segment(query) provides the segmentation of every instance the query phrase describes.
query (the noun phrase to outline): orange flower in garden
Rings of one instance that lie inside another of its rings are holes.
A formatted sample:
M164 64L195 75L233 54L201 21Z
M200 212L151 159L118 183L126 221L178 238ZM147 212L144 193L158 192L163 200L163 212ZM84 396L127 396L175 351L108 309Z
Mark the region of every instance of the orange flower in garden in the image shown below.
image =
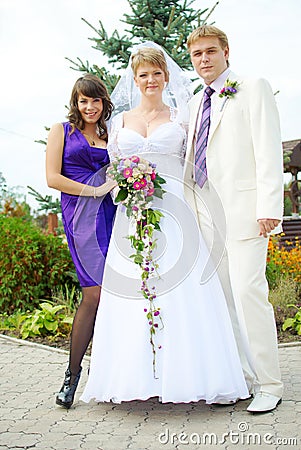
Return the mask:
M286 247L280 246L279 241L279 237L273 236L269 240L268 246L267 267L268 271L272 272L275 278L278 274L286 274L291 276L295 282L301 282L301 247L300 240L296 237L294 241L286 241Z

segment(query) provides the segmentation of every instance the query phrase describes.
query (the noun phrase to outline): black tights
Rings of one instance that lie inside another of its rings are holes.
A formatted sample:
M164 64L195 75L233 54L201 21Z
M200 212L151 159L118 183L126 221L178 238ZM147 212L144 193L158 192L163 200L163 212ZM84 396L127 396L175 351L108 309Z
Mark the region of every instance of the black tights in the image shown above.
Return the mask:
M99 302L101 290L101 286L93 286L82 288L82 300L75 315L72 326L70 350L69 361L69 367L72 375L71 378L71 385L80 369L81 363L93 335L94 326L97 309Z

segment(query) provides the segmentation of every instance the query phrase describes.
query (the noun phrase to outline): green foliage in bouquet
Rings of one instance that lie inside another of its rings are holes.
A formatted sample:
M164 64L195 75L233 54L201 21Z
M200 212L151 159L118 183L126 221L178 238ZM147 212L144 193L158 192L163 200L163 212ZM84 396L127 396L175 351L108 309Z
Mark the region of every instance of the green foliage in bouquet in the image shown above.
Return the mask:
M154 231L161 231L160 224L161 219L165 215L158 209L151 208L155 196L162 199L165 191L161 186L167 181L160 176L156 170L157 165L137 155L133 155L125 158L118 158L112 162L107 172L107 176L115 180L118 184L119 191L115 199L115 203L121 203L125 208L127 217L135 223L135 230L133 234L127 236L135 252L130 256L133 260L135 264L139 265L141 270L141 293L145 299L149 301L148 308L144 308L149 325L150 337L150 342L153 354L153 367L154 377L156 377L156 348L161 348L161 345L156 346L154 336L159 325L163 329L163 322L160 315L160 308L154 302L156 298L156 286L149 285L155 274L159 275L157 269L160 268L153 257L153 251L156 247L156 239L154 239Z

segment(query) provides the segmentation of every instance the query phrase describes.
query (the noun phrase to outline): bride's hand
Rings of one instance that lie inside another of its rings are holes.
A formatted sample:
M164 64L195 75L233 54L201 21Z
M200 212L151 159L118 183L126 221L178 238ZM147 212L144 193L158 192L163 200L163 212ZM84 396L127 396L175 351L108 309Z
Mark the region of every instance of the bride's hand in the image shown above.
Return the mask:
M111 190L110 194L114 204L117 205L117 203L115 203L115 198L116 198L118 194L120 189L118 185L117 185Z

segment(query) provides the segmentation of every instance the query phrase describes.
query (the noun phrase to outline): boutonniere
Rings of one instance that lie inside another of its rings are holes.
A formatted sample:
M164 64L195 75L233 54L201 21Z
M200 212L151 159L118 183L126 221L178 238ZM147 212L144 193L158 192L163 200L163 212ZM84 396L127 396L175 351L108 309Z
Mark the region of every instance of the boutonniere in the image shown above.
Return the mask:
M237 93L239 84L238 81L232 81L228 79L227 79L223 87L220 92L219 97L232 97Z

